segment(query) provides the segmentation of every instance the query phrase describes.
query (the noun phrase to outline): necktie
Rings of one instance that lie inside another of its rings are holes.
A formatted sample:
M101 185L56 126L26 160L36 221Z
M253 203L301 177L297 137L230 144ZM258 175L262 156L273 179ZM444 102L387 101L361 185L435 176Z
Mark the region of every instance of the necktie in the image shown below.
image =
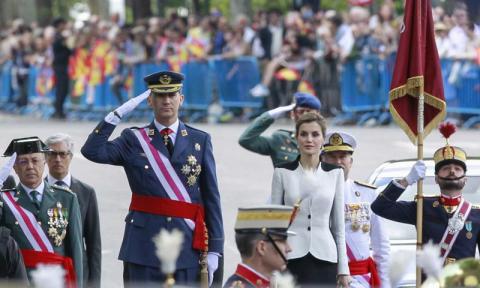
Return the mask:
M39 192L35 190L32 190L30 193L30 197L31 195L32 202L36 207L38 210L40 207L40 201L38 199Z
M164 142L165 145L170 155L172 155L174 147L171 137L168 136L173 133L173 132L174 131L169 128L165 128L159 133L162 135Z
M58 180L60 181L56 181L55 184L58 186L68 187L66 183L64 181Z

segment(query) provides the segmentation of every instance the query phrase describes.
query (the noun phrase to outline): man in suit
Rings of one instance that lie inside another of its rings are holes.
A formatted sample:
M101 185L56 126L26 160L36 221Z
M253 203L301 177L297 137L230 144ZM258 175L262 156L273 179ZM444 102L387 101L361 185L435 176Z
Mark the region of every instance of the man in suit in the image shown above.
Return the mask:
M350 134L338 131L335 131L327 133L322 154L322 162L324 162L342 167L344 171L345 178L344 195L345 226L346 230L345 236L350 272L353 278L350 287L389 287L390 281L388 277L388 270L390 243L382 219L371 211L370 203L374 201L376 197L375 187L362 182L349 179L349 174L353 164L353 154L357 144L356 139ZM371 249L373 253L373 259L371 256Z
M70 165L73 157L74 145L73 139L68 134L58 133L47 138L45 142L51 151L46 153L47 163L49 170L48 176L46 178L47 182L68 188L77 195L80 207L83 231L84 273L84 283L90 287L100 287L101 273L101 239L99 214L95 190L90 186L72 176L70 172Z
M227 281L223 287L227 288L262 288L271 287L270 282L274 271L282 271L286 269L287 259L287 253L292 252L287 240L288 235L295 233L287 231L292 219L293 208L289 206L275 205L264 205L255 207L243 208L239 208L235 228L235 236L236 244L241 256L242 263L238 265L235 272Z
M67 281L73 283L75 280L78 287L82 287L83 280L82 237L81 217L77 197L67 189L56 185L51 185L43 180L43 175L45 164L45 153L49 151L43 142L37 137L30 137L12 140L3 156L10 156L17 155L13 167L19 179L19 183L15 189L3 190L1 196L3 215L0 225L8 228L21 249L25 264L28 269L33 269L40 263L62 265L67 272Z
M217 185L215 162L210 137L207 133L189 126L178 119L178 112L185 96L181 92L183 75L168 71L162 71L144 77L149 90L125 103L106 116L89 136L81 151L86 158L95 162L123 166L127 176L132 194L129 212L127 216L124 237L119 257L124 263L124 282L137 284L164 281L165 277L159 269L161 263L155 256L155 249L152 237L162 229L178 229L184 233L183 247L176 264L175 281L182 284L191 284L197 282L199 271L199 259L203 264L208 257L208 277L211 282L223 249L224 237L219 191ZM154 113L154 120L149 124L140 128L133 127L123 130L120 136L110 142L108 140L116 126L123 118L146 98Z
M239 144L244 148L253 152L271 157L274 167L278 167L295 160L299 154L294 131L280 129L273 132L271 136L268 137L260 135L264 132L273 124L275 120L280 118L290 112L290 117L295 121L303 114L309 112L320 112L321 104L316 96L302 92L298 92L294 94L294 103L290 105L276 108L268 111L256 118L247 128L242 134L239 139Z

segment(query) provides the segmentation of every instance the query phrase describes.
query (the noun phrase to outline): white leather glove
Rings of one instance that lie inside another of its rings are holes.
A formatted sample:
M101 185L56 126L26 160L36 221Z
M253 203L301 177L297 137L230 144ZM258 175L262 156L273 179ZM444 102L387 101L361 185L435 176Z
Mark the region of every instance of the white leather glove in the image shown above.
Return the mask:
M150 95L150 89L149 89L144 92L138 96L135 97L129 100L108 114L104 119L107 122L113 125L118 125L123 117L132 111L142 102Z
M424 178L425 177L426 169L425 162L424 164L423 160L418 160L412 167L405 179L407 181L408 185L411 185L415 183L419 180Z
M17 155L16 152L15 152L0 170L0 190L3 186L3 184L10 174L16 160Z
M218 261L220 256L217 253L209 252L207 256L208 273L209 279L209 286L211 286L213 282L213 275L216 270L217 270L218 266Z
M268 111L269 114L272 118L277 119L285 113L293 110L295 106L295 103L294 103L287 106L282 106Z

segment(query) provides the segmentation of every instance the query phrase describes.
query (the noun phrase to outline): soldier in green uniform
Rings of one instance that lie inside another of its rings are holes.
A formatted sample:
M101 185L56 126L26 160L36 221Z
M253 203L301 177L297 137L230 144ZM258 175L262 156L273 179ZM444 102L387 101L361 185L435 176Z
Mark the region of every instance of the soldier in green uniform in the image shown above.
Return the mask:
M13 139L3 156L17 155L13 167L20 181L16 188L1 191L1 198L3 214L0 225L9 228L12 236L20 247L27 269L35 268L39 263L61 265L66 271L66 279L69 285L76 283L78 287L82 287L83 272L82 251L82 231L79 206L78 201L74 193L65 188L55 185L50 185L44 181L43 176L45 164L45 155L49 150L38 137L27 137L29 138Z
M307 93L298 92L294 94L294 103L290 105L276 108L263 113L252 122L239 138L239 143L243 148L259 154L270 156L275 167L294 161L299 154L294 132L293 131L280 129L273 132L270 137L260 135L269 128L275 121L289 111L291 117L295 122L303 113L316 111L319 113L321 106L319 99L315 96Z

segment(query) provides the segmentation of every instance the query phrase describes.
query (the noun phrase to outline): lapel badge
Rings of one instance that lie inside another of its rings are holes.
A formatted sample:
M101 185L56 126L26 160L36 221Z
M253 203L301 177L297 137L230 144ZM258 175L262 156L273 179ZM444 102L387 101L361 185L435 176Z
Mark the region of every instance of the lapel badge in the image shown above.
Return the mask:
M435 208L439 206L439 200L438 202L437 200L433 202L432 206Z
M149 129L147 133L149 137L150 136L154 136L155 132L155 130L153 129Z
M200 151L201 149L201 147L199 143L195 143L195 149L196 151Z
M187 163L182 166L181 171L187 179L187 183L190 187L191 186L195 185L199 176L201 172L201 165L197 163L197 160L194 155L189 155L187 158Z
M183 136L187 136L188 134L187 130L183 129L181 131L181 135Z
M360 197L360 192L359 191L355 191L355 195L358 197Z

